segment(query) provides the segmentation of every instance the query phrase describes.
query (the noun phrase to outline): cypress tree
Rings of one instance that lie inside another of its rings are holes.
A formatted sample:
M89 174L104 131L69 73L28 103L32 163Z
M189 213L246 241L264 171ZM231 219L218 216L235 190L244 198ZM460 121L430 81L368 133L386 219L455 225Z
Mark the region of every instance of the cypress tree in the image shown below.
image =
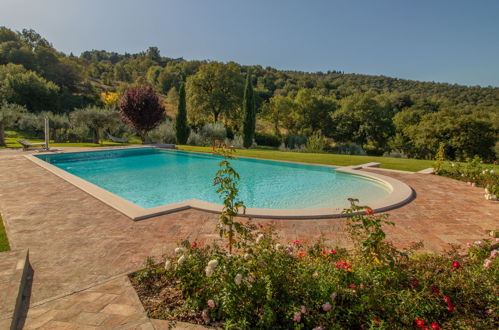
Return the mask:
M176 140L177 144L186 144L190 131L187 121L186 97L185 92L185 87L183 82L181 82L179 91L178 112L176 118L175 129L176 127Z
M243 144L245 148L249 148L253 143L255 133L256 125L256 115L253 89L251 81L251 74L249 71L246 78L246 84L244 92L243 105L244 118L243 129Z

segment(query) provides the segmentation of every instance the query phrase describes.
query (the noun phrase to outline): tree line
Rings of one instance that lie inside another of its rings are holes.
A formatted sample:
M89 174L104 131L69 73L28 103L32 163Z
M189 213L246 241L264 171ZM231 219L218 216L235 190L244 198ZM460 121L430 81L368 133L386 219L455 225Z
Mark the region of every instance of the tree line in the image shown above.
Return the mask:
M379 155L395 151L408 157L433 158L441 142L445 142L445 155L451 159L459 159L476 155L489 160L497 159L497 134L499 130L499 88L455 85L442 83L422 82L379 76L348 74L338 70L313 73L277 70L271 67L243 66L234 62L192 61L161 56L158 48L153 47L136 54L122 54L95 50L83 52L80 56L68 55L58 51L45 39L33 30L14 31L0 26L0 102L13 111L11 104L21 105L29 115L50 111L53 118L75 118L94 126L94 122L106 123L98 109L117 107L117 100L125 91L138 86L150 86L159 96L159 102L165 106L166 118L177 118L177 109L183 109L179 115L189 123L182 128L183 134L199 132L206 123L222 123L231 137L238 135L248 137L243 146L251 147L250 137L262 143L279 141L292 148L298 140L304 145L309 138L324 140L324 148L352 144L369 154ZM118 112L110 111L110 121ZM7 121L2 122L0 114L0 126L6 126Z

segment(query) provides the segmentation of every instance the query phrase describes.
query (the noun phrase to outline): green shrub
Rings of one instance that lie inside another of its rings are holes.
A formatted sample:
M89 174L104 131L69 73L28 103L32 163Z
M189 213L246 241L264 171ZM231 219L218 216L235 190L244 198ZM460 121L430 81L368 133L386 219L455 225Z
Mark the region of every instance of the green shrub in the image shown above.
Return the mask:
M200 131L201 136L204 141L204 146L209 146L213 145L214 141L218 140L223 141L227 136L227 132L225 127L222 123L218 122L214 123L208 123L204 124Z
M307 152L314 153L322 153L324 150L326 146L326 142L322 133L319 129L318 131L314 132L307 140L306 144L306 148Z
M259 145L264 146L279 147L281 143L281 139L278 137L274 135L265 133L256 133L255 136L255 142Z
M204 146L204 140L202 136L193 130L191 130L187 143L188 145L199 146Z
M468 159L466 163L443 162L439 165L439 169L436 174L466 182L471 185L485 188L485 195L491 195L496 197L499 196L499 174L494 170L494 166L485 164L484 165L478 156L472 159ZM496 198L487 198L491 200Z
M175 129L174 124L173 122L167 119L167 120L158 126L149 133L149 135L152 141L156 143L163 143L172 144L176 143L176 133Z
M304 136L292 134L290 134L286 139L286 147L289 149L295 149L301 147L301 146L306 144L307 140L308 139Z
M329 152L336 154L355 155L366 155L366 153L361 146L358 145L354 143L345 143L343 144L339 144L329 150Z

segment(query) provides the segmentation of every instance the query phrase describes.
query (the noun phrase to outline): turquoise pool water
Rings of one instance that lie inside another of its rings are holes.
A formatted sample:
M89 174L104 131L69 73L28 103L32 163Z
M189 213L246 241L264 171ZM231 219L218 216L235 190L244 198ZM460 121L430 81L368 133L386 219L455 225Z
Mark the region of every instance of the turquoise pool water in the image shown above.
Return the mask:
M196 199L221 204L221 200L217 194L213 182L221 157L196 153L149 148L115 150L43 155L36 156L45 161L144 208L150 208L191 199ZM389 194L388 188L379 182L364 177L337 172L334 168L324 166L306 165L272 161L241 158L232 164L240 175L240 198L249 208L280 209L295 209L343 207L348 205L347 197L359 198L363 204Z

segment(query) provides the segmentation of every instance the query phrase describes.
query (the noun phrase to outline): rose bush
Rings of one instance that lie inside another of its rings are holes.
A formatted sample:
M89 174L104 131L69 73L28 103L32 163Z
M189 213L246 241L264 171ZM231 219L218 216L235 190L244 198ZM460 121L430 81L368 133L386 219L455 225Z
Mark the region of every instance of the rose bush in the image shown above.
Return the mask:
M486 199L496 200L499 195L499 175L492 165L483 164L479 158L475 157L474 159L470 159L465 163L443 162L439 165L439 169L436 174L449 177L455 179L466 182L471 185L484 188L485 192L484 194Z
M394 264L379 262L357 250L349 251L336 247L333 251L318 243L309 246L302 243L280 244L271 229L260 228L257 233L264 236L258 243L254 240L245 242L245 247L231 253L215 244L195 247L187 241L181 243L186 252L180 257L166 257L166 263L150 265L144 270L133 275L132 279L139 291L146 287L151 292L160 292L166 286L172 286L179 290L184 299L183 305L180 309L156 308L148 309L149 317L175 319L175 314L186 309L201 316L202 323L221 326L230 329L312 329L318 327L325 329L378 328L397 329L414 327L416 321L434 329L439 327L452 329L467 328L493 329L497 322L497 276L499 268L497 261L497 242L492 238L470 246L464 256L455 249L444 255L406 253L393 255ZM206 269L211 269L212 273L208 276Z

